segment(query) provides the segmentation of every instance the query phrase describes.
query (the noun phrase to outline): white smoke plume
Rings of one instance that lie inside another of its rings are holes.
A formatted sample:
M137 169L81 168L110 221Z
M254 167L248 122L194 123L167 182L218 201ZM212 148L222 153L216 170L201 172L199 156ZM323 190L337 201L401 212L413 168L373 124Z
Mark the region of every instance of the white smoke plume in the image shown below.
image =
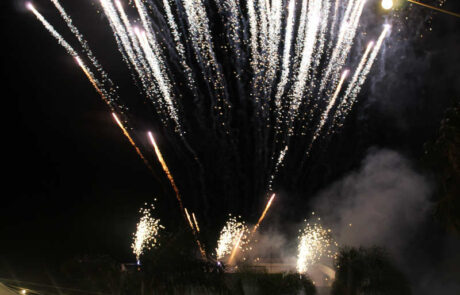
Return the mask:
M409 161L397 152L389 150L379 150L368 153L359 170L351 173L322 192L314 201L315 210L323 217L328 226L332 228L340 245L359 246L384 246L394 255L399 255L399 251L410 238L419 225L426 217L430 207L429 198L431 191L431 186L425 177L414 171Z

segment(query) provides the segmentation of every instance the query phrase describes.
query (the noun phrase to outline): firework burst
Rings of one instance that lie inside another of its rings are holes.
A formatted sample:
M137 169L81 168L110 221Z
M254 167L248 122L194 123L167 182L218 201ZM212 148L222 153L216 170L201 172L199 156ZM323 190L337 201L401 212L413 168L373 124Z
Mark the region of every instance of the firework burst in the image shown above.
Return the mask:
M249 242L248 240L250 232L247 226L244 221L240 221L239 218L233 217L230 214L230 217L221 231L220 234L216 251L216 255L217 259L222 259L227 256L232 254L236 248L240 249L244 249L244 246Z
M147 250L149 250L159 245L158 239L160 231L165 228L160 224L160 220L153 217L152 214L155 208L152 204L149 208L141 208L139 212L142 214L141 218L137 225L137 229L134 235L134 240L131 246L136 257L138 261L141 255Z
M320 218L317 218L316 221L308 222L310 221L305 220L305 226L303 230L299 230L300 234L298 238L299 240L297 262L297 271L302 274L307 272L310 268L310 267L324 259L334 259L337 254L336 250L338 245L331 237L331 230L323 227L320 223Z

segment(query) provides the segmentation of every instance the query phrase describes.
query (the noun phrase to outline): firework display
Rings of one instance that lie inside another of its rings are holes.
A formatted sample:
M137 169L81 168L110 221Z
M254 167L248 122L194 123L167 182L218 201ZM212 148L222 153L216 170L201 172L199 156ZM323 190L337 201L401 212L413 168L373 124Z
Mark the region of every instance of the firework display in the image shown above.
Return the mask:
M151 212L156 208L152 205L146 208L141 208L139 212L143 215L137 225L137 229L134 235L134 240L131 246L133 250L133 252L136 256L137 260L139 260L144 251L152 249L158 245L158 236L160 232L164 227L160 224L160 220L153 217Z
M241 248L247 244L250 232L245 222L243 221L239 221L239 218L233 217L230 214L230 217L223 228L220 233L216 250L216 257L220 260L230 255L234 255L235 249Z
M99 0L97 6L107 22L123 61L129 70L143 100L151 106L161 126L180 140L198 163L202 166L193 146L188 143L189 137L197 136L192 126L207 126L232 154L237 154L240 141L238 134L256 134L253 139L254 161L260 163L262 173L258 174L266 195L271 196L251 231L245 222L231 216L222 230L215 250L217 259L225 259L232 265L239 251L246 247L268 213L276 196L274 186L277 176L288 158L293 136L304 136L306 145L302 147L303 160L309 157L314 147L322 137L340 128L357 99L391 29L390 25L384 25L376 41L364 33L359 39L368 45L363 48L358 40L362 16L369 0L289 0L277 1L255 0L216 0L217 14L211 17L209 3L205 0L156 1L144 0L125 1ZM25 4L45 28L74 59L99 95L108 106L116 123L147 167L152 168L140 139L135 137L130 122L136 114L118 94L116 87L70 16L58 0L51 0L67 27L77 39L79 48L72 46L38 11L32 3ZM299 273L305 273L309 267L325 257L333 257L331 248L334 244L325 229L318 223L307 223L299 238L297 269ZM152 133L147 132L156 156L174 191L180 211L193 234L203 258L207 255L199 238L202 234L195 213L185 208L181 193ZM150 209L145 209L137 230L132 248L138 260L144 250L156 246L156 237L162 227L157 220L151 217ZM236 114L245 113L248 108L251 116L252 125L241 125ZM222 22L222 44L216 42L214 18ZM384 9L390 9L394 2L384 0L381 4ZM360 52L359 59L351 58L352 52Z
M298 238L299 242L298 244L297 269L298 273L306 273L310 268L310 267L324 259L334 259L337 255L337 250L338 244L331 238L331 230L323 227L320 223L320 218L314 221L309 221L305 220L305 229L299 230L300 234Z
M362 61L369 59L365 65L358 65L356 71L344 69L354 43L363 10L366 4L366 0L338 1L325 0L281 1L254 1L243 4L238 1L217 1L225 26L231 54L236 61L235 65L236 83L249 87L248 99L256 108L255 114L267 130L261 133L260 143L266 142L271 132L275 132L275 140L271 157L274 161L268 181L269 190L286 156L290 137L296 133L296 125L308 126L308 119L298 113L307 111L311 115L320 114L320 120L313 129L307 154L328 123L337 121L347 114L368 74L382 42L378 42L371 53L365 51ZM231 78L225 76L223 66L218 60L206 8L206 1L181 1L174 3L164 0L162 5L148 1L134 0L131 7L121 1L100 0L101 10L106 17L124 61L131 70L146 99L151 101L165 126L171 125L180 137L184 138L186 129L185 118L181 114L181 96L175 88L175 79L185 79L189 91L199 100L210 100L214 121L230 138L234 132L229 128L232 106L235 101L228 89ZM118 98L111 81L68 14L58 0L52 0L53 3L71 31L76 37L91 66L96 69L99 78L85 65L75 49L50 25L30 2L26 5L66 50L77 59L80 66L101 96L113 109L123 107ZM242 81L238 74L245 71L247 58L252 72L252 78L247 82ZM182 78L173 69L177 66L169 64L168 55L173 55L182 69ZM348 72L355 72L343 98L339 100ZM164 24L150 17L151 10L157 13L164 11ZM132 19L128 16L127 7L136 10L137 18ZM199 83L206 83L207 94L196 90ZM386 36L389 30L387 25L381 37ZM167 26L169 30L157 29L162 25ZM197 69L191 65L198 62ZM247 20L248 27L242 25ZM341 101L341 106L337 106L337 101Z

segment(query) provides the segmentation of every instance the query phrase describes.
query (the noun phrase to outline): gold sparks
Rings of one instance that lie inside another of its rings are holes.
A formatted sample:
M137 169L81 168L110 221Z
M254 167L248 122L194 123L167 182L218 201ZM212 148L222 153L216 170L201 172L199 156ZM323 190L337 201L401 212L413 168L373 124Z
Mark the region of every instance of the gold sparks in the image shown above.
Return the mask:
M273 201L277 194L273 193L268 202L264 210L257 223L254 227L252 233L254 234L257 230L261 223L264 219L269 209L270 208Z
M249 230L244 221L240 221L235 217L230 217L226 223L222 230L221 230L216 251L216 255L217 259L222 259L236 251L235 249L242 248L248 241Z
M448 14L453 16L458 17L460 18L460 14L458 13L453 12L446 10L433 6L419 2L420 1L411 0L407 0L407 1L412 3L418 5L434 10L443 13Z
M115 120L117 124L120 128L125 136L129 141L134 148L136 152L143 161L147 167L151 170L152 170L151 166L150 165L132 138L129 133L124 126L115 113L112 113L112 115Z
M150 208L143 208L139 211L142 215L137 225L137 229L134 235L134 240L131 246L133 250L133 252L136 256L137 260L139 260L141 255L147 250L150 250L158 245L158 238L160 230L165 228L160 224L160 220L152 217L152 212L155 208L152 204Z
M158 159L164 171L167 176L174 191L180 207L181 212L185 217L193 233L199 249L201 254L205 259L206 253L197 235L198 231L198 227L196 230L193 224L189 214L186 208L184 208L179 190L169 169L164 159L160 150L157 145L155 140L151 132L148 132L148 136L153 146Z
M322 259L334 259L337 255L337 248L338 244L334 242L330 234L331 230L324 228L319 222L319 217L316 222L311 223L307 222L303 230L300 230L297 261L297 271L302 274L307 272L310 267L317 263Z
M194 221L195 228L199 234L200 231L200 227L199 226L194 212L192 212L193 221Z
M182 201L178 187L177 187L173 177L164 159L160 150L157 145L152 133L148 131L148 136L154 148L154 150L158 160L160 163L166 175L169 180L172 187L175 193L176 198L179 203L180 208L182 213L184 213L184 209Z
M236 254L238 251L240 247L241 241L243 237L244 233L242 230L238 237L231 254L229 260L228 259L228 264L232 264Z

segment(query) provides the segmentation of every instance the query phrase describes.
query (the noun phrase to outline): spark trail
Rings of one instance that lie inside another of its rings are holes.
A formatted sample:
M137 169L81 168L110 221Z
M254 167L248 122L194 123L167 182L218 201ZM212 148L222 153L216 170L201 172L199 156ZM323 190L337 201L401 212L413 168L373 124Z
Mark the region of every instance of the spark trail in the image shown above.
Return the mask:
M26 8L30 10L37 18L49 32L58 42L61 46L63 46L66 50L72 57L77 58L78 56L77 52L74 49L56 30L36 9L33 5L33 4L29 2L26 4Z
M249 230L245 222L241 221L237 218L230 215L229 219L224 226L220 233L217 245L216 252L216 259L222 259L227 256L232 254L233 250L244 245L248 242L247 238L249 234ZM241 233L243 235L240 239ZM238 244L238 240L240 241Z
M82 70L92 85L98 93L103 101L109 105L110 107L110 103L108 100L106 95L100 87L98 82L94 76L94 75L90 70L82 61L78 56L75 56L75 59Z
M389 31L387 26L373 47L368 46L358 65L353 65L349 55L366 27L360 23L367 0L282 0L278 1L258 0L216 0L217 11L204 0L150 1L99 0L99 7L107 22L122 58L143 98L151 104L158 120L179 137L198 163L203 176L204 170L194 151L194 146L185 140L185 133L195 137L209 131L210 139L222 143L218 151L235 158L235 171L240 171L242 161L238 155L248 151L255 152L254 167L261 167L261 171L255 171L254 182L272 193L274 181L286 158L292 136L307 136L303 148L307 149L307 155L319 138L327 127L331 128L348 114L368 76ZM129 106L119 105L115 87L89 47L88 43L58 0L51 0L68 27L77 39L81 48L75 50L35 8L30 2L26 6L66 51L76 59L89 81L115 114L122 114ZM150 131L149 137L159 161L171 184L183 215L187 218L178 188ZM339 96L345 84L345 64L354 74L341 101ZM117 123L143 160L142 153L119 119L114 116ZM255 232L267 213L275 196L273 193L253 231ZM213 34L213 29L219 27L212 22L219 19L224 21L222 34ZM194 213L188 218L195 235L199 230ZM240 139L241 135L254 135L254 140ZM84 56L89 62L87 66L79 56ZM191 94L194 102L186 101Z
M189 213L188 212L187 208L184 208L184 209L188 223L190 227L193 231L195 230L194 225L192 221Z
M270 208L273 201L277 194L273 193L268 202L264 210L257 223L254 227L252 231L252 234L254 234L257 230L259 227L261 223L264 219L267 213Z
M409 2L427 8L443 13L448 14L455 17L460 18L460 13L457 13L446 10L433 6L413 0L406 0Z
M162 167L162 168L166 175L175 193L176 198L179 204L180 209L183 215L184 214L185 214L184 206L183 205L181 196L179 190L169 169L165 161L159 148L158 147L153 135L151 132L148 132L148 136L150 140L152 145L153 145L156 156ZM193 225L192 228L193 230Z
M349 74L349 70L345 70L335 91L327 106L327 107L321 116L321 118L317 128L313 136L313 138L308 150L308 152L310 151L312 146L316 140L319 136L329 116L329 114L332 108L335 104L337 98L341 90L345 80Z
M166 175L169 180L172 187L175 193L176 198L179 204L180 210L182 214L186 219L191 229L197 243L200 252L204 259L206 257L206 253L199 239L197 234L197 230L194 226L187 209L183 205L182 199L179 190L171 173L153 136L152 132L148 132L148 136L154 148L155 153Z
M192 216L194 223L196 229L198 233L200 232L200 228L199 226L194 212L192 212Z
M244 234L244 231L241 231L241 233L239 235L235 245L230 256L229 261L228 259L228 263L230 266L233 262L238 251L240 247L240 244Z
M66 22L67 26L77 39L84 52L95 68L99 74L101 79L102 84L106 89L103 90L107 95L106 99L109 101L114 101L117 97L115 89L113 87L113 82L109 78L107 73L102 66L95 56L90 47L88 43L84 37L73 23L72 19L67 13L58 0L51 0L51 1L59 12L63 20Z
M363 85L364 84L369 73L383 44L385 38L391 29L391 25L385 25L383 30L378 39L376 43L372 42L369 43L366 50L350 83L339 106L338 107L338 111L334 119L334 124L330 127L332 128L341 120L343 120L350 111Z
M152 167L151 166L144 156L141 151L138 147L135 142L118 117L115 113L112 113L112 115L117 124L120 128L125 136L128 140L135 150L136 152L150 171L152 171Z

